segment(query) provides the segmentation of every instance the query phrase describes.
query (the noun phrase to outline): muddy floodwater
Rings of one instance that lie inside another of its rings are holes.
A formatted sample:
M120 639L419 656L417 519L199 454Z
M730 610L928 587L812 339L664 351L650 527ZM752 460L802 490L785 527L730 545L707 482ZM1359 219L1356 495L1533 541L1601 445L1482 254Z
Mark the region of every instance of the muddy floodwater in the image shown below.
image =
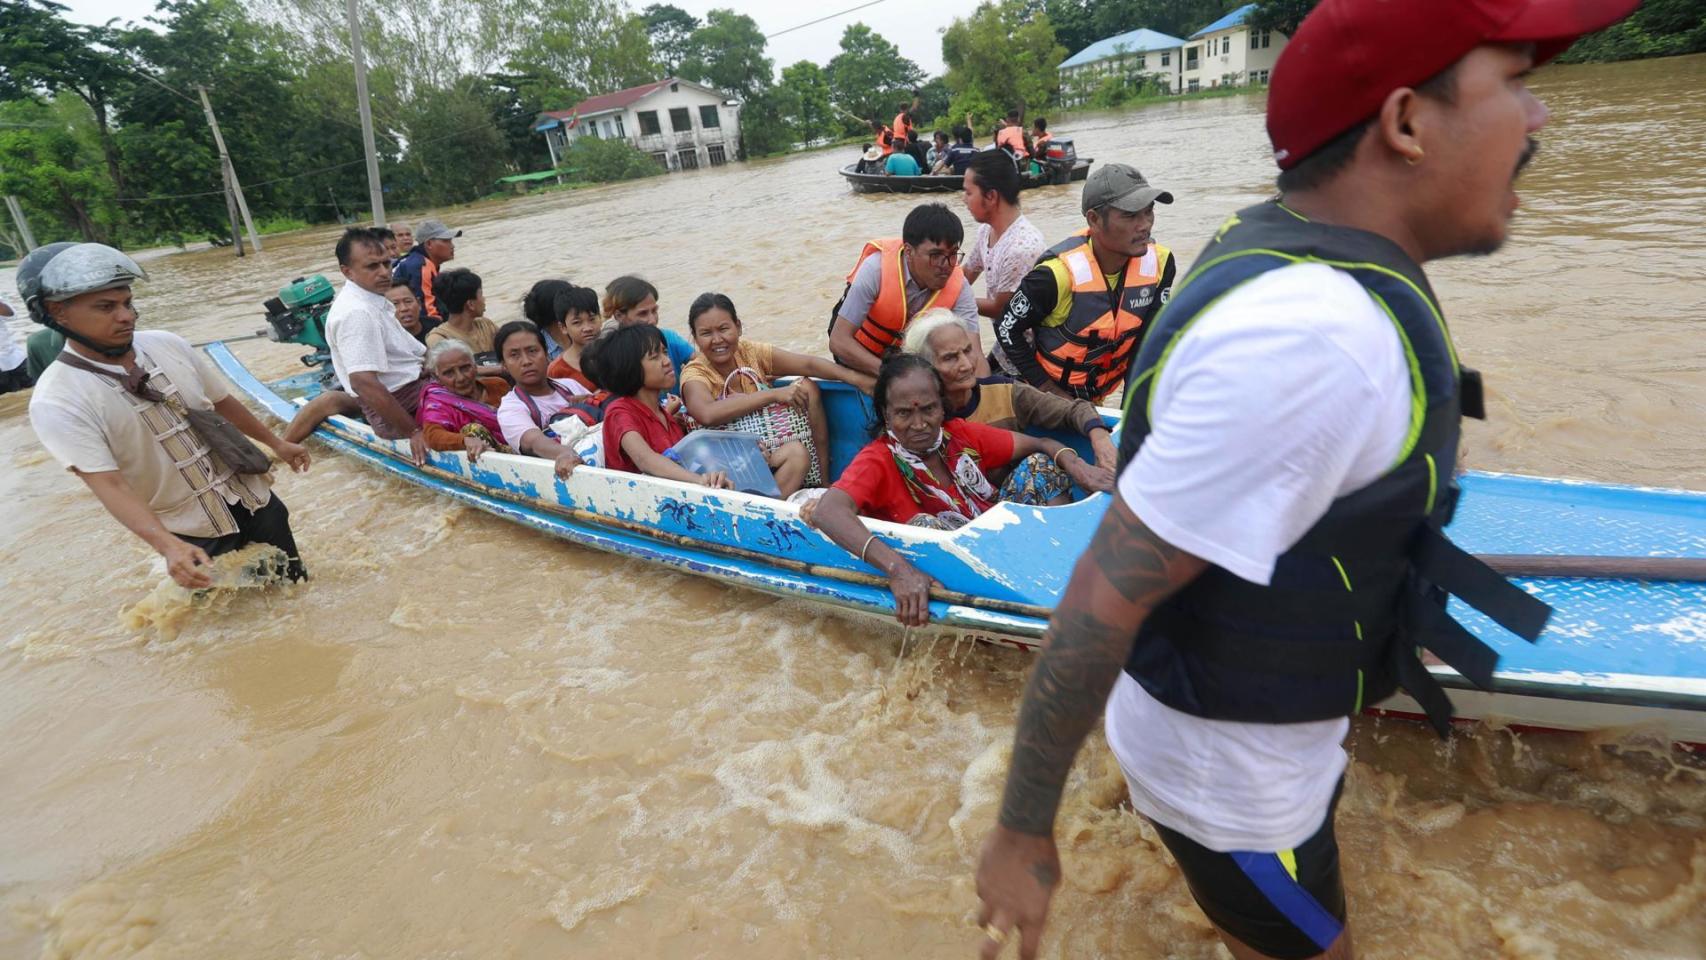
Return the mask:
M994 817L1027 655L936 641L568 546L379 475L317 445L313 473L279 481L314 581L291 591L229 590L192 609L163 595L153 557L39 448L18 395L0 402L0 958L962 958L972 956L975 850ZM1469 428L1468 463L1477 468L1706 489L1706 57L1544 70L1534 84L1553 110L1507 251L1431 268L1466 360L1486 372L1491 423ZM1537 735L1477 727L1442 745L1408 722L1358 720L1340 826L1353 926L1366 958L1706 958L1706 776L1701 765L1637 735ZM455 262L484 276L490 317L512 319L528 283L552 275L599 286L619 272L642 272L661 287L664 323L683 332L690 298L711 289L733 296L751 336L814 351L862 239L896 233L914 198L852 196L835 171L851 149L439 212L465 230ZM1126 808L1118 770L1098 737L1079 761L1059 825L1066 873L1045 947L1046 957L1209 958L1224 956L1152 831ZM1271 188L1260 95L1055 120L1085 156L1132 163L1179 199L1160 211L1156 233L1188 262L1223 218ZM254 332L262 301L293 276L334 270L331 228L267 239L265 253L237 261L225 250L156 258L137 298L145 324L201 339ZM1026 192L1023 209L1052 240L1080 226L1077 186ZM297 371L299 349L261 341L238 346L239 356L268 377Z

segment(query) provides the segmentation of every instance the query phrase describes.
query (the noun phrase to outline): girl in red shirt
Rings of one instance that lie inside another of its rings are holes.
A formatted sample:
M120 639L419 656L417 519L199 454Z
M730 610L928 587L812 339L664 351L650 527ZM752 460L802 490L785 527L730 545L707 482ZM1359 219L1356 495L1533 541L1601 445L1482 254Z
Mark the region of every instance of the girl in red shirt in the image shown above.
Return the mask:
M582 367L598 385L616 396L605 408L602 430L605 465L609 469L650 475L705 486L728 489L732 486L722 471L701 474L689 471L663 453L686 437L686 430L672 413L666 413L661 404L662 393L676 386L676 375L662 331L651 324L635 324L614 330L590 344L582 354Z

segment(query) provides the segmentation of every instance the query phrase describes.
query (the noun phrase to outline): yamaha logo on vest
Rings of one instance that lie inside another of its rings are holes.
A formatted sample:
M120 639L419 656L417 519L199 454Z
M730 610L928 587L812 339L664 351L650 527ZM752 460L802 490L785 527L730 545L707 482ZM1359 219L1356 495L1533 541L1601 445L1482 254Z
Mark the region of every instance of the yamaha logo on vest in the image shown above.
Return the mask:
M1155 295L1154 287L1146 286L1136 290L1128 299L1126 311L1135 313L1151 305Z

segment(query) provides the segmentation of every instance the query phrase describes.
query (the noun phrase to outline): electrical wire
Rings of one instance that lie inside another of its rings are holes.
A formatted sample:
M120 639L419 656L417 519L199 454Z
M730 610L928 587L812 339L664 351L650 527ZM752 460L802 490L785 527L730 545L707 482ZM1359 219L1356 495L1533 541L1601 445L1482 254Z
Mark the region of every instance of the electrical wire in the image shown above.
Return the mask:
M764 36L767 40L830 20L885 2L885 0L870 0L859 5L775 32Z

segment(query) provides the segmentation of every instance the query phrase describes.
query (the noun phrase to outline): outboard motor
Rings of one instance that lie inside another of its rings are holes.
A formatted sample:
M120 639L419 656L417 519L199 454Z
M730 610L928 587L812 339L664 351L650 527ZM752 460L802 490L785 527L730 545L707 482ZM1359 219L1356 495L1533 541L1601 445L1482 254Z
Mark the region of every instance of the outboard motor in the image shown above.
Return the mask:
M1040 159L1045 172L1045 181L1054 184L1064 184L1069 182L1071 174L1077 160L1074 144L1072 138L1056 137L1048 141L1043 155Z
M313 347L315 351L300 358L306 367L321 367L331 363L325 332L325 323L335 292L330 282L322 275L317 274L306 278L297 278L281 288L277 297L265 301L270 339L282 343L297 343Z

